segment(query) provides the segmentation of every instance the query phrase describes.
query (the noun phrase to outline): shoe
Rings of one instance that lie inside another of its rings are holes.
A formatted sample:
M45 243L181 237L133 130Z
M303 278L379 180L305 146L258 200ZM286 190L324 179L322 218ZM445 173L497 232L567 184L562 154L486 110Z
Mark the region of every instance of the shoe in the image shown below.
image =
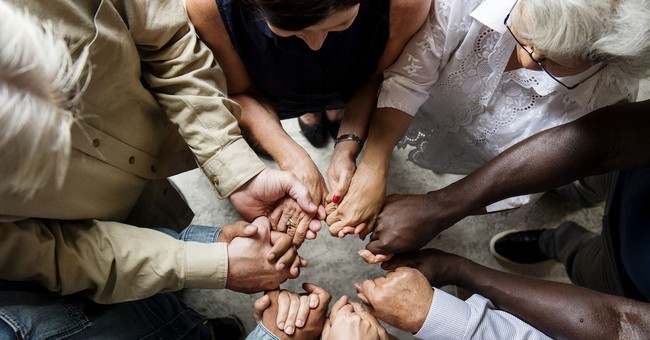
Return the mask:
M242 321L237 316L233 315L229 315L229 316L211 319L207 319L202 323L210 329L211 339L228 339L237 340L245 338L245 328Z
M331 121L325 117L324 118L325 126L327 131L334 140L338 137L338 133L341 125L341 121Z
M508 263L521 264L535 264L551 259L542 252L539 245L539 239L544 229L538 229L536 230L509 230L496 234L490 241L490 251L497 259Z
M324 146L327 142L327 132L325 128L322 123L318 125L314 126L308 125L303 122L299 116L298 121L302 133L306 138L314 147L319 148Z

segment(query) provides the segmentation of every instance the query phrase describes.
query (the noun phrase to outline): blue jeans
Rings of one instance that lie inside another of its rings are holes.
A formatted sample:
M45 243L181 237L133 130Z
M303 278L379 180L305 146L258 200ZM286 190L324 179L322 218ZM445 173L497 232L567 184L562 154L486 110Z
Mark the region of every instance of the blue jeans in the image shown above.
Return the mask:
M94 338L109 339L210 339L210 330L204 324L205 317L184 305L175 295L170 293L160 294L141 300L108 305L98 304L79 294L64 296L51 292L32 282L12 282L0 281L0 339L90 339ZM158 229L168 235L185 241L208 242L215 242L221 229L216 227L208 227L191 225L179 234L169 229Z

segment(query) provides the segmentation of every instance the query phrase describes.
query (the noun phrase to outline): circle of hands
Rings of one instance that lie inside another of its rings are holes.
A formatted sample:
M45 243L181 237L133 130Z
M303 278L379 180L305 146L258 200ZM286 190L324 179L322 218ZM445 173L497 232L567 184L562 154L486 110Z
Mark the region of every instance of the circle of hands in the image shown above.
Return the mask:
M328 170L328 179L333 191L328 192L323 177L315 166L305 172L316 170L317 174L303 174L299 171L265 170L230 197L232 203L245 220L224 226L218 241L227 242L230 263L226 288L247 293L265 291L265 295L256 301L254 307L255 319L280 338L323 339L335 339L343 337L353 339L389 339L391 335L379 324L378 319L403 330L415 333L421 328L426 317L433 297L432 285L453 284L456 279L447 276L450 259L457 260L455 256L431 248L414 253L445 228L419 228L423 224L432 222L422 212L432 210L430 193L425 195L386 195L386 179L371 169L357 168L355 162L336 160L336 153ZM342 296L333 306L328 316L327 311L331 296L326 290L314 284L303 283L304 294L279 289L280 284L289 279L295 279L309 262L298 255L298 250L305 240L314 240L321 229L321 221L327 222L331 236L343 238L348 235L357 235L363 240L371 233L369 244L357 253L369 264L382 262L382 268L389 271L388 275L354 284L361 304L349 301L347 296ZM301 187L307 192L298 191L298 186L288 184L297 179L305 185ZM433 274L430 268L439 268Z

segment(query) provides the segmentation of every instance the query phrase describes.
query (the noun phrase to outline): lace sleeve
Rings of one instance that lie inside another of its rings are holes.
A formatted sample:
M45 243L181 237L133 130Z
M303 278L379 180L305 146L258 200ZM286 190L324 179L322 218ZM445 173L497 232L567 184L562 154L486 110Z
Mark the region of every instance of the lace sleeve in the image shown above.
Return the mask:
M429 88L437 81L447 36L446 23L449 13L450 6L447 1L439 1L432 7L429 16L422 27L405 47L397 61L384 72L384 79L378 100L378 107L389 107L397 109L414 116L417 110L429 96Z

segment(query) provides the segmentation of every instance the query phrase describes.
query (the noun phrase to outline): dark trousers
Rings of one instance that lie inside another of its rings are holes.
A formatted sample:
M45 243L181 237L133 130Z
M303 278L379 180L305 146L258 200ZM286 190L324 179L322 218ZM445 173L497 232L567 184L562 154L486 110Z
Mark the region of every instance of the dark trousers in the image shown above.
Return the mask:
M646 246L650 240L650 168L623 170L598 178L583 179L577 183L578 190L569 191L572 195L578 193L583 197L597 198L603 193L606 200L602 229L600 234L593 233L573 222L568 221L561 224L558 228L545 231L541 234L539 244L543 253L564 264L571 281L577 284L600 292L624 296L641 301L650 301L650 281L645 267L650 263L650 254ZM592 198L582 202L594 202ZM588 195L581 194L586 191Z
M545 230L540 237L540 246L543 253L559 262L564 264L568 275L573 283L588 288L604 293L624 296L624 294L614 260L610 255L608 250L610 246L609 232L604 230L600 235L588 230L574 222L565 221L558 228Z

